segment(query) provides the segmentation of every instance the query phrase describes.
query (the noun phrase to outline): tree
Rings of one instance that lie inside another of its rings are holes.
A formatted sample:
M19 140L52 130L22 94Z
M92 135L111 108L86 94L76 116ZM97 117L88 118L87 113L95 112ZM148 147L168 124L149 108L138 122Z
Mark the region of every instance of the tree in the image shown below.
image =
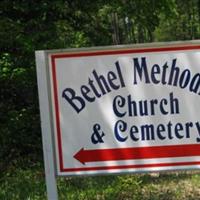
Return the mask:
M159 15L160 19L160 23L156 30L154 34L157 41L170 41L183 40L187 40L198 39L200 36L200 1L198 0L185 1L180 0L176 0L176 4L174 5L172 15L170 15L162 13Z

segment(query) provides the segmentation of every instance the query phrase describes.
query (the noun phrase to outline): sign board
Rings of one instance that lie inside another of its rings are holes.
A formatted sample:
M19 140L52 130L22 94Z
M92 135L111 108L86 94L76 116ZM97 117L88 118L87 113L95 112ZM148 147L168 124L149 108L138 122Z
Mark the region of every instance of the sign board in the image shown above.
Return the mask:
M43 52L46 71L44 75L38 74L41 80L43 75L47 78L48 105L51 113L43 113L44 119L47 114L51 123L51 129L53 148L55 154L56 170L57 175L75 175L119 173L183 169L200 168L200 43L196 42L171 43L130 46L80 49L74 50L47 51ZM43 85L38 85L41 95ZM40 98L41 108L45 101Z

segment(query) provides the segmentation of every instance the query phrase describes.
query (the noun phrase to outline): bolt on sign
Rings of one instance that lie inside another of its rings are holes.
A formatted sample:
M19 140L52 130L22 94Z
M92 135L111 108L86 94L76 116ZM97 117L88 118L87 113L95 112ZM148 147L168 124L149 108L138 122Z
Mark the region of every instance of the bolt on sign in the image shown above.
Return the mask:
M45 77L47 91L43 91L43 85L39 85L41 110L48 103L49 113L41 113L43 122L48 115L50 130L43 139L49 134L52 140L52 150L57 175L80 175L153 171L181 169L195 169L200 168L200 41L190 41L188 42L164 43L130 46L79 49L37 52L38 78L39 82ZM39 74L42 62L45 69L45 74ZM47 92L46 100L42 93ZM39 60L42 53L44 58Z

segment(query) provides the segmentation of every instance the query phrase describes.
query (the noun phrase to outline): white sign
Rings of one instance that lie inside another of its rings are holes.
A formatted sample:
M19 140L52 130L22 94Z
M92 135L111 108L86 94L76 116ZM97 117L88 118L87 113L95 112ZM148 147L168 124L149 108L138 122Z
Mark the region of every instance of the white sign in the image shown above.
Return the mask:
M179 44L166 46L127 48L119 48L90 50L74 52L48 52L48 75L50 88L53 125L53 135L55 142L56 165L58 175L73 175L107 173L121 173L143 171L152 171L177 169L200 168L200 69L200 46L196 44L187 45Z

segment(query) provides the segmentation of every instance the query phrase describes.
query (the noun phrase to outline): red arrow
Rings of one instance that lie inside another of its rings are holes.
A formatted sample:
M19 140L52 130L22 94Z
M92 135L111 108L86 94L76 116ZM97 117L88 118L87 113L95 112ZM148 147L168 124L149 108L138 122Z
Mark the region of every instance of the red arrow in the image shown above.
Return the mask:
M83 148L78 151L74 156L75 160L76 159L83 164L87 162L96 162L111 161L128 160L141 159L162 158L180 157L193 156L200 156L200 145L198 144L188 144L186 145L176 145L162 146L140 147L125 148L105 149L100 149L86 150Z

